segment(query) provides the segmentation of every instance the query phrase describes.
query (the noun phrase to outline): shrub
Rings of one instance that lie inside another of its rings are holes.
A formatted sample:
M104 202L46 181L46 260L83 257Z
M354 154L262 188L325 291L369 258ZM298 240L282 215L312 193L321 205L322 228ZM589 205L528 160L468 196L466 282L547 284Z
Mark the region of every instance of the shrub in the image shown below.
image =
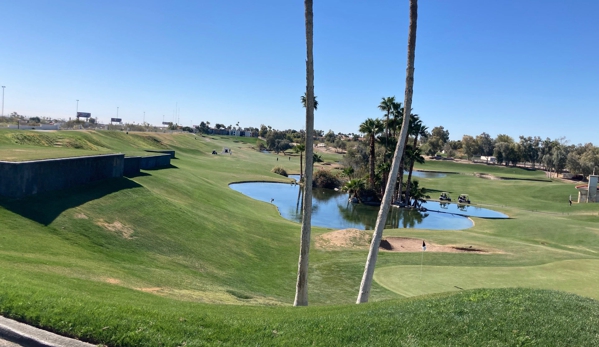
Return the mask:
M340 182L338 178L331 171L327 170L319 170L314 174L313 181L313 186L319 188L324 188L333 189L340 186Z
M270 171L272 172L283 176L288 177L288 175L285 169L279 166L275 167Z

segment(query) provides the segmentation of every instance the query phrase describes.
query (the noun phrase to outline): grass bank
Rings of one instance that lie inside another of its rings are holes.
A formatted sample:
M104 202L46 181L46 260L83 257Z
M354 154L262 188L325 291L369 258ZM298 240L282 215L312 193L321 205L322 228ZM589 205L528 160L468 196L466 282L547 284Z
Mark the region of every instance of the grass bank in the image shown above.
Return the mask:
M589 286L599 252L597 206L566 204L573 185L544 178L544 173L433 161L420 167L427 170L461 172L441 179L421 179L421 184L434 191L470 194L472 201L490 206L512 217L508 220L475 220L475 227L463 231L400 229L385 230L385 235L413 237L444 245L474 246L494 251L486 254L427 253L424 259L427 284L418 283L408 272L421 264L421 253L380 253L370 305L354 305L368 249L311 249L310 278L310 308L292 308L299 245L300 225L281 218L274 205L253 200L228 188L228 183L252 180L288 181L269 170L280 165L290 173L299 173L299 158L265 154L252 149L255 139L179 134L156 134L111 132L50 132L50 141L20 136L32 132L0 131L0 159L10 150L25 150L31 159L48 149L67 156L66 151L104 152L139 153L148 148L177 150L170 169L145 171L139 177L118 179L19 200L0 199L0 313L56 332L111 346L250 345L442 345L513 345L531 343L542 345L594 345L597 334L598 301L560 292L528 289L477 289L405 299L411 295L445 292L450 288L432 285L452 276L467 288L519 286L565 290L596 298ZM569 276L562 264L584 264L589 271L579 271L577 277ZM57 139L89 143L81 148L55 147ZM473 176L476 171L513 179L489 180ZM500 284L487 280L486 271L504 276ZM231 155L211 155L226 147L234 150ZM314 227L314 237L332 230ZM543 279L546 274L553 276L549 282Z

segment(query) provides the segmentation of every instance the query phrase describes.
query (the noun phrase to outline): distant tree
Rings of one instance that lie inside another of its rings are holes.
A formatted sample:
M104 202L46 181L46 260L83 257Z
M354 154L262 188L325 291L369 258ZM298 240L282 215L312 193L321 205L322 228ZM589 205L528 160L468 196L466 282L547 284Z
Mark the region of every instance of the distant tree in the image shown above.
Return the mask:
M345 141L340 138L337 138L334 143L335 147L340 150L345 150L347 146Z
M477 136L476 137L476 141L478 145L480 151L480 155L487 156L491 156L493 155L494 147L494 141L489 134L488 134L484 132Z
M365 182L361 179L352 179L349 181L343 186L342 191L344 191L348 193L350 199L355 198L359 199L359 193L363 190L365 189Z
M383 130L383 123L378 119L369 118L360 125L359 131L367 136L369 140L370 148L369 165L370 171L370 175L369 179L370 183L370 188L374 188L375 169L375 146L376 138Z
M446 143L449 139L449 131L445 130L443 126L440 126L433 128L431 134L428 139L427 143L429 146L429 155L434 155L442 150Z
M306 108L306 94L305 94L301 96L301 102L304 108ZM318 105L317 96L314 96L314 110L317 110Z
M355 172L354 168L350 166L349 167L345 167L342 171L343 175L347 177L351 180L352 179Z
M267 134L269 130L268 127L263 124L260 126L259 135L261 137L266 137Z
M475 154L476 156L479 152L479 146L477 142L472 136L468 135L464 135L461 142L462 144L462 148L464 152L468 159L469 161Z
M387 150L388 144L388 139L390 136L389 128L390 122L390 115L393 111L394 106L395 102L395 97L393 96L391 97L383 97L379 105L378 106L379 109L384 112L386 116L386 120L384 124L385 126L385 150Z
M208 124L202 121L198 127L197 126L197 130L201 133L206 134L210 131L209 130Z
M330 171L321 169L314 173L313 183L314 187L321 188L334 189L339 187L340 183L338 178Z
M336 138L336 137L335 133L331 130L329 130L325 135L324 137L326 142L330 143L334 143Z
M504 134L499 134L496 139L495 141L498 142L510 143L514 143L514 142L513 138L508 135Z
M287 150L292 148L292 147L290 143L291 142L286 139L277 139L275 143L275 147L274 149L276 153L283 152L283 153Z
M526 162L530 162L533 168L535 167L535 163L539 160L539 147L541 141L539 137L528 137L520 136L519 147L521 154L522 160Z

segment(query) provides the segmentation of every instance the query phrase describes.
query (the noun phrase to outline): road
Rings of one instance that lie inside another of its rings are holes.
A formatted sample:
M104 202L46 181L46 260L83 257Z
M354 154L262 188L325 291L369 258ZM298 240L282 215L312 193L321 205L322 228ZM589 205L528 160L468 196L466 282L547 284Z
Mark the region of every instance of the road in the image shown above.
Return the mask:
M16 344L0 338L0 347L22 347L22 345Z

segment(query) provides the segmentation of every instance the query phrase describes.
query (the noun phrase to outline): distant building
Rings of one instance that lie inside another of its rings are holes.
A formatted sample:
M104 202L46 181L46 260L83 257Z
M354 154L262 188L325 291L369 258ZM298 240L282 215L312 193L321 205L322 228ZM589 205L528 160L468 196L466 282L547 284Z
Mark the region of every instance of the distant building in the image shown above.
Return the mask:
M497 164L497 160L496 157L492 156L481 156L481 161L483 161L489 164Z
M599 202L597 190L598 190L598 186L599 176L595 175L589 175L588 185L580 185L575 187L579 191L578 198L578 203Z

